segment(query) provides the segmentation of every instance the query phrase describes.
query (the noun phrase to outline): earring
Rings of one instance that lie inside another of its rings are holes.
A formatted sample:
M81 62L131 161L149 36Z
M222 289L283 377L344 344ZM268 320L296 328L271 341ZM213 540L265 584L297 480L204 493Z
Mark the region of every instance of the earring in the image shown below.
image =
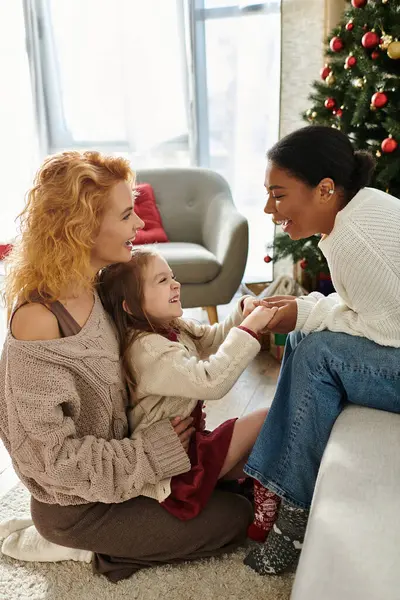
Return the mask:
M328 193L331 195L332 195L336 192L335 191L334 189L330 189Z

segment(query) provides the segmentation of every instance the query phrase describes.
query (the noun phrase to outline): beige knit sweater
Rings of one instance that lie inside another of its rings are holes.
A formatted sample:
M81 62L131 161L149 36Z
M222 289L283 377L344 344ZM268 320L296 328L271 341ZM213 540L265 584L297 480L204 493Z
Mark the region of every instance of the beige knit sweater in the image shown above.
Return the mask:
M195 335L200 337L196 344L187 334L182 333L176 342L157 334L149 334L138 338L132 348L131 357L138 380L136 406L129 412L129 420L134 439L156 423L177 416L188 417L195 407L198 400L218 400L230 390L244 370L260 350L260 344L253 336L237 327L244 320L240 301L234 311L223 323L210 326L187 322L191 330ZM163 501L170 493L170 477L154 485L149 483L143 487L141 494Z
M79 334L67 338L44 341L18 341L8 332L0 362L0 435L12 458L16 472L35 498L46 503L68 505L91 502L118 503L139 495L146 484L156 485L159 481L190 470L190 461L169 421L165 420L156 422L130 439L125 408L125 390L121 375L117 337L97 295L94 307L87 322Z

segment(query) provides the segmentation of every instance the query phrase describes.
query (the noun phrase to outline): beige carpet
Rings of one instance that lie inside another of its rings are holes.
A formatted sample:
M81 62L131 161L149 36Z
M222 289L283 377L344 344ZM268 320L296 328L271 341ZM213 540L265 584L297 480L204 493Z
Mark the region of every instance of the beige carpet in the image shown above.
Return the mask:
M29 563L16 561L0 554L0 600L99 600L107 598L107 600L215 600L289 600L293 578L291 574L280 577L260 577L242 564L242 560L245 553L244 549L219 559L204 560L179 566L166 566L143 571L129 579L116 584L111 584L103 577L93 575L90 565L72 562L50 563ZM9 517L29 514L29 496L25 488L20 484L0 500L0 521Z

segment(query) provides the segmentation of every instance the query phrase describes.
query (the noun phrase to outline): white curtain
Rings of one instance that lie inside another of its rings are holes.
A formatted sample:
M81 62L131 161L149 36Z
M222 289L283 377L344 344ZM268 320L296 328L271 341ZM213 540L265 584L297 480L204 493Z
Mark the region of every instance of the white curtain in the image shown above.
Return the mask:
M22 2L14 1L0 1L0 71L1 75L0 114L0 183L1 187L0 198L0 243L12 241L16 233L15 219L24 206L24 198L38 164L39 156L27 55L26 51L23 9Z
M183 32L180 26L180 13L178 0L116 0L112 1L86 0L70 0L66 2L50 0L51 19L67 133L75 143L96 142L108 143L121 142L129 144L128 151L141 153L152 147L187 134L188 130L185 90L184 47Z

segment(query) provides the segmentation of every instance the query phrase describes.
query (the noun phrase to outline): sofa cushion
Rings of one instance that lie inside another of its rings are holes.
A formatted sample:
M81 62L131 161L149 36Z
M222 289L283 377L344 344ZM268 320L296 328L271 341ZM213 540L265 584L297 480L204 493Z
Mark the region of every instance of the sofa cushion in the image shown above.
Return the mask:
M161 254L166 259L174 273L178 281L183 284L196 283L205 283L211 281L217 276L221 269L221 265L213 254L201 245L183 242L167 242L159 245L155 244L151 246Z
M160 242L168 242L168 239L163 227L160 214L157 207L153 189L151 185L147 183L143 183L136 186L137 195L135 199L134 209L136 213L145 223L144 229L137 232L135 243L139 245Z

